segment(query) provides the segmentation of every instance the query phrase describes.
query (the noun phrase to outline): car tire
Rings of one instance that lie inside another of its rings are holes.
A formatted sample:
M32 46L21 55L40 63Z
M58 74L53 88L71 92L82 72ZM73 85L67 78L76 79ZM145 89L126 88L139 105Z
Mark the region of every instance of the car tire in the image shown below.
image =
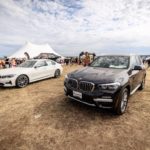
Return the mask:
M145 77L144 77L141 84L139 88L139 90L143 90L145 87Z
M129 95L129 92L127 88L123 88L125 89L121 90L120 94L117 100L116 101L114 107L115 105L114 110L117 115L121 115L125 113L127 107Z
M57 78L60 76L60 70L58 68L55 72L54 77Z
M28 85L29 81L28 77L25 75L20 75L16 80L16 86L20 88L22 88Z

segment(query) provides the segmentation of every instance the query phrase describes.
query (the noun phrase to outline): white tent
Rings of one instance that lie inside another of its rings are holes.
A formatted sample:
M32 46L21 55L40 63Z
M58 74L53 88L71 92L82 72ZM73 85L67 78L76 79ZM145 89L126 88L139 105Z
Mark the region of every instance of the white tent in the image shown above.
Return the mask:
M55 52L49 45L50 44L47 44L37 45L30 42L27 42L24 46L17 51L8 58L25 58L27 54L31 58L38 56L40 53L52 53L56 55L61 56L61 55Z

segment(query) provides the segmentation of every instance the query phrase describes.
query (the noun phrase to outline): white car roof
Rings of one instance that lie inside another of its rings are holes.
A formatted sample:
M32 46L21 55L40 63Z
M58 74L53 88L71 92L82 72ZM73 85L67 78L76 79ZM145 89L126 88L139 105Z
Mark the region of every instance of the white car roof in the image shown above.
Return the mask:
M25 61L34 61L38 62L42 61L51 62L56 62L54 63L59 64L57 62L50 59L30 59Z
M53 60L45 59L30 59L28 60L26 61L51 61Z

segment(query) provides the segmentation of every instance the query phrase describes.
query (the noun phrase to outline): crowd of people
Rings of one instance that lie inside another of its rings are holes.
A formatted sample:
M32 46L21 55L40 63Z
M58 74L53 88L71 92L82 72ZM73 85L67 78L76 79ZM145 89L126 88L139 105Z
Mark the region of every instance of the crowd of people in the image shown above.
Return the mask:
M74 64L78 64L78 57L67 57L59 63L64 64L68 65L71 64L71 65Z
M87 66L96 58L96 54L94 53L85 52L81 52L79 55L79 64L82 64L83 66Z
M56 62L63 64L67 65L71 64L69 65L76 64L86 66L88 66L96 57L96 55L94 53L82 52L79 55L79 57L66 57L66 58L62 60L62 59L58 62L58 61ZM21 59L13 58L8 58L6 57L1 59L0 57L0 69L9 68L15 67L17 66L27 60L25 58ZM142 58L143 62L143 63L148 65L149 68L150 66L150 56L149 59L146 59Z
M0 60L0 69L9 68L15 67L19 65L20 64L26 60L24 59L18 59L14 58L10 59L6 57L7 58L1 59Z
M67 65L70 64L77 64L85 66L87 66L94 60L96 56L95 53L81 52L79 55L79 57L67 57L65 58L63 63Z

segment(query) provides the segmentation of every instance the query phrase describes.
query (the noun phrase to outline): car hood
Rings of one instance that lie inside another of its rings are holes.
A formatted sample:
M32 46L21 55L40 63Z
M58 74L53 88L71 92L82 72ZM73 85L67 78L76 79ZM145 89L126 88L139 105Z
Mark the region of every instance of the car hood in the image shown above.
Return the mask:
M33 68L26 68L20 67L17 67L13 68L9 68L0 70L0 75L4 75L15 74L22 74L30 72L30 70Z
M83 68L79 70L77 70L69 74L70 79L71 78L74 78L81 81L90 81L96 83L100 83L104 84L105 83L122 82L124 75L125 77L125 72L127 72L127 70L123 69L114 69L106 68L90 67L87 67Z

